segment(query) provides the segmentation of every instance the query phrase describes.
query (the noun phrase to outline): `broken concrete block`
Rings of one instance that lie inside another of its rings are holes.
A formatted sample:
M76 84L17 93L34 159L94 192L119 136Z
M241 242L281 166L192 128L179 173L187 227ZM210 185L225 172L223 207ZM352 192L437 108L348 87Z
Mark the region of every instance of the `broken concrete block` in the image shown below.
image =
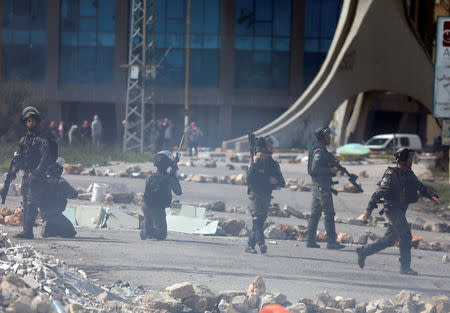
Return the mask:
M264 309L264 306L272 304L277 304L276 301L276 299L274 295L270 293L265 293L260 299L260 311L263 307Z
M307 306L303 303L295 303L285 308L289 311L293 313L307 313Z
M422 219L419 217L417 217L411 225L411 227L412 229L421 230L423 229L425 224L426 224L426 221Z
M239 312L247 312L249 308L249 304L247 298L248 297L241 295L243 296L237 296L232 298L231 302L232 308Z
M233 236L238 236L240 232L243 228L245 226L245 222L236 220L237 219L228 219L221 224L221 228L228 234L232 235Z
M434 241L430 243L430 249L434 251L441 251L441 244L439 242L435 241Z
M317 299L322 302L325 306L332 306L335 304L335 300L334 299L330 294L328 291L322 291L317 295Z
M184 307L183 303L179 300L173 298L167 294L159 292L155 292L151 291L144 295L142 301L146 308L154 310L166 310L170 312L182 312Z
M447 254L444 254L442 258L442 263L445 264L449 263L450 260Z
M195 292L192 284L188 282L184 282L182 283L175 284L171 286L170 286L165 289L168 294L172 297L176 299L181 300L195 295Z
M338 307L342 309L343 310L347 309L351 309L355 308L356 304L356 300L353 298L345 298L338 296L339 297L335 297L335 301L336 307Z
M264 234L267 239L286 239L286 234L280 229L276 226L275 225L271 225L266 229L264 230Z

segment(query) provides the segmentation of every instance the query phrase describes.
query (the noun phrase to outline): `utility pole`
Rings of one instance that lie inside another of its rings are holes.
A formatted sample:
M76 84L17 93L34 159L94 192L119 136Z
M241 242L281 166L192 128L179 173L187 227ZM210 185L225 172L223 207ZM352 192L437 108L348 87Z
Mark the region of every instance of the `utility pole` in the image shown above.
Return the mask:
M190 66L190 34L191 20L190 22L191 14L191 0L188 0L187 13L187 20L186 43L186 57L185 80L185 84L184 115L185 113L184 120L184 131L186 134L189 124L189 115L190 111L189 102L189 88ZM188 142L188 136L185 136L185 146Z

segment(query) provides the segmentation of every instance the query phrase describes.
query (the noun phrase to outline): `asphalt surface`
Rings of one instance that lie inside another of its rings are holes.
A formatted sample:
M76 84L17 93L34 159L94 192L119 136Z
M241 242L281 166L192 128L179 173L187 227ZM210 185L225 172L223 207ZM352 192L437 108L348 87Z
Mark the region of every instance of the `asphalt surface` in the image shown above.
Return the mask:
M324 243L321 249L308 249L303 242L278 240L273 244L268 244L269 250L267 255L250 255L244 252L246 238L205 236L170 233L166 241L141 241L137 230L118 230L77 228L78 234L75 239L42 239L36 230L37 239L30 243L45 253L52 254L69 264L82 269L92 278L108 285L117 280L128 281L135 286L161 290L174 283L186 281L207 285L215 292L232 289L245 290L257 274L265 279L268 290L283 292L292 303L302 297L315 298L320 291L327 290L333 295L354 297L359 301L367 301L385 297L391 298L402 289L414 290L429 298L442 290L450 292L450 264L443 264L441 260L444 253L418 250L413 250L413 267L421 274L416 277L399 275L398 248L389 248L369 258L364 269L360 269L356 262L355 245L350 245L340 251L327 250ZM246 186L210 184L182 183L184 194L177 198L184 203L194 203L224 201L228 207L247 207ZM363 194L340 193L335 199L337 217L356 217L361 214L387 165L382 162L369 165L347 165L348 170L357 174L365 169L370 177L360 180L365 190ZM64 175L73 186L87 187L92 181L108 183L114 192L142 192L145 183L143 179L98 177ZM288 204L303 212L308 212L311 199L310 192L294 192L284 189L274 192L274 201L281 205ZM225 163L219 163L218 168L180 167L179 172L213 175L229 175L242 172L237 165L235 171L225 170ZM285 178L293 177L308 180L305 164L293 164L281 163ZM337 231L350 233L356 238L367 230L383 235L383 227L366 227L337 224ZM450 234L413 231L415 235L422 235L426 241L438 240L442 243L450 243ZM269 217L270 221L295 225L306 225L305 219ZM238 218L250 223L250 216L242 214L215 213L211 218ZM408 218L422 217L427 220L433 220L433 216L425 216L420 212L408 211ZM8 197L7 204L12 207L18 205L19 197ZM426 169L421 163L412 167L418 175ZM18 232L19 228L2 226L2 232ZM128 166L119 164L106 167L116 171ZM76 206L82 202L71 200L68 206ZM141 168L153 168L152 164L143 164ZM346 179L340 176L339 181L343 183ZM324 230L322 221L318 229Z

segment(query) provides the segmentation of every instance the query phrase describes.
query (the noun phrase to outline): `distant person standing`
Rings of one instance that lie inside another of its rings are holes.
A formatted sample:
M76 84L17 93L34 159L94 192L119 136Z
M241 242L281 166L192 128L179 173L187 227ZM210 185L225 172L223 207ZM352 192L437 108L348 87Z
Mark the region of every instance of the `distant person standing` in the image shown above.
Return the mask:
M60 145L64 143L64 122L62 121L60 121L58 128L58 144L60 144Z
M91 130L89 126L89 124L87 120L85 120L82 125L80 133L81 137L81 141L83 145L86 145L89 141L89 139L91 135Z
M72 125L70 129L69 130L68 134L69 144L71 145L72 143L77 141L78 130L78 126L74 123L72 123Z
M100 147L102 138L102 124L98 116L99 115L94 115L92 125L91 123L92 142L92 143L98 147Z
M172 122L167 118L164 118L163 122L164 138L164 149L171 151L172 151L172 144L173 130L174 126Z
M192 149L196 150L195 151L195 156L199 155L198 154L198 149L199 139L202 134L201 130L199 129L195 123L196 122L191 122L189 127L187 131L188 138L189 156L192 156Z

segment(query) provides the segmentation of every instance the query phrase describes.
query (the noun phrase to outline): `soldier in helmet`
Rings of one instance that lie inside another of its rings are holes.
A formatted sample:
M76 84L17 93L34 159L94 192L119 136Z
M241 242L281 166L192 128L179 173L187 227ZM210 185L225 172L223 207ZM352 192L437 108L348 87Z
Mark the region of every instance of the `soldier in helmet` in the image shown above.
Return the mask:
M278 163L272 159L273 149L277 147L278 143L277 139L273 136L268 136L264 138L258 138L256 144L256 154L248 172L247 178L249 199L250 201L248 208L252 216L252 229L249 236L246 252L256 254L257 252L255 248L256 244L259 246L261 254L267 253L267 248L264 237L264 224L267 217L271 199L272 191L285 185L285 182Z
M149 238L154 238L158 240L164 240L167 235L167 228L165 208L170 206L172 199L172 191L177 195L182 195L182 190L176 175L178 168L173 155L170 151L164 150L157 153L153 162L157 169L156 173L150 175L146 182L144 197L144 204L143 208L144 218L144 229L139 233L142 240ZM170 172L167 171L170 166Z
M336 233L334 217L335 213L332 196L332 177L336 175L339 171L336 167L331 167L330 164L333 164L334 157L326 148L330 143L333 130L327 127L323 127L316 130L314 134L317 140L316 144L312 146L309 152L308 165L308 173L312 179L313 186L312 194L313 198L312 202L311 215L308 224L307 247L312 248L321 248L316 242L316 235L318 224L323 211L324 215L324 224L327 235L327 249L340 249L346 247L336 242Z
M29 106L24 109L21 117L26 126L27 130L26 135L21 138L19 144L19 162L16 163L15 172L19 170L23 170L24 174L22 182L23 207L24 219L23 232L15 235L16 238L34 239L33 228L40 204L42 195L46 187L46 172L51 162L48 144L47 140L41 137L38 131L38 127L41 119L39 112L35 107Z
M359 267L363 268L365 264L365 258L395 244L399 239L400 260L400 274L417 275L418 273L411 269L411 242L412 238L409 225L405 215L409 204L418 201L418 191L423 195L433 201L437 205L441 204L438 195L427 189L419 180L411 169L414 152L406 148L402 148L396 151L394 155L397 163L396 167L388 167L378 185L377 191L373 194L365 211L362 220L367 221L382 198L384 205L383 210L389 221L389 225L385 235L373 243L362 247L357 248L358 260Z

